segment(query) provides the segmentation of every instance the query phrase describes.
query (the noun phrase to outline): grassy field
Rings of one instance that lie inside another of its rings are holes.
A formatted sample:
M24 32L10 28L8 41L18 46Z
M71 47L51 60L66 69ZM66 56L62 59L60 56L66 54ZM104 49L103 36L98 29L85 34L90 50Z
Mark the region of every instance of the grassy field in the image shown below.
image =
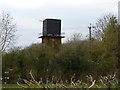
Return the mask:
M20 89L20 87L17 84L4 84L2 85L2 88L6 89L5 88L9 88L9 90L11 89L12 90L13 88L17 88L16 90L18 90L18 88ZM14 90L15 90L15 89Z

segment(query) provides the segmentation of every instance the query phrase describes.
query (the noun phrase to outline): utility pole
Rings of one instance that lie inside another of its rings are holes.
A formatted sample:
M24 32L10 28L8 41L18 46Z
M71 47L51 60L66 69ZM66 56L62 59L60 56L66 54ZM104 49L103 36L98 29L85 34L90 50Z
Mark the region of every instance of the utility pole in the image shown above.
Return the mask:
M89 50L90 58L91 60L91 56L92 46L92 28L96 28L90 24L88 28L89 30L89 42L90 44L89 46L90 50L89 48L90 52Z
M91 24L90 25L88 28L89 30L89 36L90 48L90 53L91 51L91 47L92 35L92 28L93 28Z
M91 30L92 28L91 23L89 27L88 26L89 34L89 58L91 61L91 47L92 49L91 44Z
M89 31L89 39L91 43L91 31L92 27L90 23L90 26L88 27Z
M89 32L89 39L91 42L92 38L92 28L95 28L95 26L93 26L90 24L89 28L88 26Z

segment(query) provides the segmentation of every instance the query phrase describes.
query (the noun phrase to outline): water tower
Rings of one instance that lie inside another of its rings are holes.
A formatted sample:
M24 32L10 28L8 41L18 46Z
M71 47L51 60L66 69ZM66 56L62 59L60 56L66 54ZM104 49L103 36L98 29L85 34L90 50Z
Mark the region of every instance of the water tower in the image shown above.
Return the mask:
M45 19L43 22L43 35L38 38L42 38L42 44L45 46L58 47L61 45L61 39L65 37L63 36L61 36L61 20L59 19Z

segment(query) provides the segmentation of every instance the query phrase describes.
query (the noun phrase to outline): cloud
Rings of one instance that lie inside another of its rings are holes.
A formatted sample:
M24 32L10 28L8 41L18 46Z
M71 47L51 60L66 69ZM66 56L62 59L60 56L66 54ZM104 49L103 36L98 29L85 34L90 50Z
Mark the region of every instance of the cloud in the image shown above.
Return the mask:
M42 22L39 22L39 20L42 20L46 18L60 18L62 21L62 32L65 32L65 37L64 41L71 36L74 32L81 33L84 35L87 35L88 33L88 28L87 28L89 24L90 23L94 24L98 18L105 14L107 14L112 11L112 12L116 13L117 11L117 4L119 0L0 0L0 9L2 10L9 11L10 13L13 17L17 24L18 30L18 34L22 35L20 36L18 40L18 45L22 45L23 46L28 45L32 43L39 42L40 39L37 38L37 35L42 32Z
M39 6L43 5L44 1L45 0L1 0L0 2L4 4L8 4L6 5L18 8L27 8Z
M81 5L85 4L89 5L98 4L99 2L99 4L103 2L106 3L106 2L110 2L111 1L109 0L110 1L106 0L1 0L0 2L4 4L8 4L6 5L18 8L30 8L37 7L46 6L46 7L50 5L57 5L55 6L60 5L79 5L77 4ZM112 0L111 0L112 3L114 1ZM115 1L116 1L118 0L113 0Z

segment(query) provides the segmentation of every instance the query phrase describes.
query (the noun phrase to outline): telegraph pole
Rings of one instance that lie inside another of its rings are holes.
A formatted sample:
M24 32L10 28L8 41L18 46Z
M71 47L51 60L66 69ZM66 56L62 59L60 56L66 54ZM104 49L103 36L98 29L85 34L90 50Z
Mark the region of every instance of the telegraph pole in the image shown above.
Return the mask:
M92 27L90 23L90 26L88 27L89 31L89 39L91 43L91 31Z
M88 28L89 32L89 46L90 50L89 48L90 52L89 50L90 55L90 59L91 59L91 55L92 47L92 28L96 28L90 24Z
M88 28L89 32L89 58L91 61L91 47L92 49L91 44L91 30L92 28L91 23Z
M89 27L88 26L89 32L89 37L90 49L90 55L91 53L91 44L92 36L91 32L92 28L91 23Z

